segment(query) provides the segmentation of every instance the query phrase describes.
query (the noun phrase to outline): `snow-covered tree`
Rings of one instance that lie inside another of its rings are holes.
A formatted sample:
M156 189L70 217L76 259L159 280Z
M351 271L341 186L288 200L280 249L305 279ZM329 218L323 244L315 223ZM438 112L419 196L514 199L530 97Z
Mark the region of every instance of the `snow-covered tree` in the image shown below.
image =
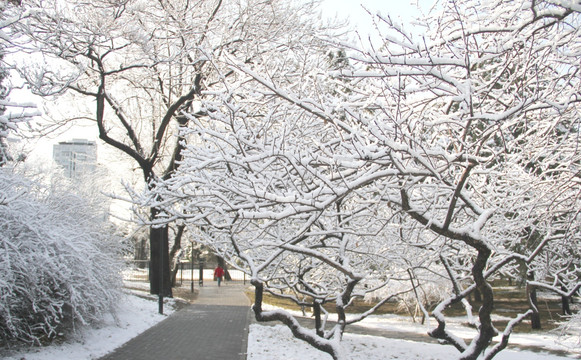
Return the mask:
M0 3L0 166L4 165L13 158L9 150L9 138L15 134L19 123L28 121L36 114L35 105L28 103L26 104L13 102L8 99L12 88L8 80L12 66L6 60L6 56L10 53L12 45L11 43L12 39L9 29L11 25L20 21L27 16L20 9L18 1L5 1Z
M386 280L404 270L425 266L447 277L451 293L431 312L438 324L429 335L459 349L458 359L492 358L506 346L515 324L538 311L531 300L531 310L516 316L503 331L497 345L489 345L499 333L492 320L495 294L489 282L501 276L524 277L529 288L543 288L568 297L579 289L580 188L579 118L580 85L580 5L572 1L482 1L460 0L439 3L425 20L426 32L421 38L406 32L388 17L377 17L383 45L340 43L330 59L341 59L323 66L323 54L296 47L284 49L279 57L250 62L233 54L226 59L240 80L223 87L213 101L203 102L209 120L198 118L190 124L196 144L188 147L180 173L158 190L166 200L167 218L187 217L189 222L205 222L214 247L244 260L258 293L254 310L258 319L278 319L290 326L296 336L339 359L343 356L336 342L348 320L341 315L343 306L372 286L389 286ZM281 284L321 303L329 299L335 302L340 321L332 334L319 333L319 338L303 329L285 312L262 312L259 299L265 286L275 289ZM462 301L477 290L484 302L478 310L476 335L468 344L446 327L445 309Z
M51 71L44 69L26 74L28 81L39 94L46 96L63 92L74 93L79 98L90 100L95 108L92 113L74 115L96 121L101 139L131 157L142 171L146 186L150 191L157 180L169 178L178 166L186 139L179 136L177 129L187 125L191 118L183 116L184 111L196 113L197 103L208 93L212 93L214 85L233 73L230 69L221 68L214 60L227 54L235 55L249 63L266 48L275 56L269 41L294 41L304 33L315 29L303 18L311 11L313 4L288 2L222 0L212 1L147 1L143 0L107 1L54 1L28 1L26 6L34 10L32 19L18 29L32 41L33 46L24 47L29 51L42 53L49 63ZM169 283L168 232L167 225L151 228L150 244L151 256L151 292L157 293L161 285L160 262L164 265L163 275L164 293L170 293ZM156 220L161 210L152 206L145 221Z
M336 126L323 123L310 113L272 95L244 77L223 83L225 92L204 102L204 116L190 119L189 130L183 130L191 145L182 153L184 160L175 176L156 187L156 195L145 198L149 205L163 207L168 219L183 218L200 230L195 237L235 264L242 258L241 268L249 273L256 288L254 310L258 321L277 319L287 324L296 336L335 357L341 357L339 341L347 326L362 319L396 296L414 291L409 272L414 266L407 263L405 258L413 258L413 249L407 250L401 240L399 228L394 225L403 215L384 205L381 200L386 184L377 184L356 170L366 163L356 159L337 164L326 147L343 147L336 137ZM278 68L266 68L268 75L306 93L321 86L315 83L316 75L335 66L326 55L327 45L314 38L299 48L273 43L283 56ZM292 300L313 312L316 323L315 333L307 332L288 312L262 312L263 291ZM353 303L381 293L370 311L356 316L346 316ZM337 314L337 325L329 329L325 326L330 316L326 309L331 305ZM335 81L330 79L326 92L332 93ZM256 62L267 65L267 58ZM354 184L350 191L345 182ZM398 284L390 289L386 286L393 283ZM431 260L423 259L423 267Z

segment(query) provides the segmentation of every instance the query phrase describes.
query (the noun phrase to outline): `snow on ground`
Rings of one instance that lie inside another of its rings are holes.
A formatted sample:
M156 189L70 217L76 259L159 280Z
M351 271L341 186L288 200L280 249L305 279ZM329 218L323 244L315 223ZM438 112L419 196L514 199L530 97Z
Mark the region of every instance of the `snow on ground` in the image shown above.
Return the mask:
M76 338L62 344L53 345L40 348L33 348L29 351L20 351L2 359L8 360L56 360L71 359L80 360L97 359L105 355L162 320L173 312L172 299L165 303L163 315L158 314L158 304L154 298L147 299L133 294L127 294L123 299L117 311L117 320L109 314L100 324L93 328L80 328Z
M127 293L117 312L117 321L112 317L107 318L96 328L88 328L80 329L78 338L63 344L34 349L28 352L20 352L4 358L4 360L50 360L73 359L77 360L96 359L110 352L163 319L174 310L168 303L164 308L165 315L158 315L157 310L157 302L155 297L145 298ZM453 358L458 353L450 346L446 346L347 333L342 344L350 355L349 359L375 360L388 358L402 360L424 360ZM331 360L330 356L311 347L307 344L294 338L288 329L283 325L269 326L254 324L250 326L247 360L269 360L283 358L287 360ZM376 315L364 320L359 325L377 329L394 330L399 332L426 333L428 327L408 322L410 318L394 315ZM525 351L504 350L494 359L507 360L559 360L580 358L581 348L571 353L571 357ZM565 349L557 344L557 336L553 334L512 334L511 343L541 346L548 349ZM462 326L464 319L458 318L449 326L468 335L475 330Z
M365 335L346 334L342 343L343 348L349 353L348 358L352 360L382 360L388 358L402 360L437 360L453 358L459 354L453 347L434 344L420 343L403 340L397 340ZM331 356L315 349L300 340L294 339L289 329L283 325L267 326L252 324L250 328L248 343L248 355L247 360L268 360L284 358L286 360L332 360ZM494 358L501 360L561 360L570 358L544 353L536 353L528 351L521 351L505 350Z
M426 334L428 330L436 326L435 320L431 320L430 326L422 325L418 323L411 323L409 317L394 315L373 315L356 324L364 327L376 329L409 332L419 334ZM559 337L557 333L549 333L545 332L537 333L521 333L515 332L510 337L509 344L517 344L523 346L539 346L550 350L570 352L572 349L562 345L565 339ZM448 322L446 328L451 331L456 335L468 339L473 338L476 334L476 329L466 326L469 320L465 317L455 317L453 318L447 318ZM577 354L581 356L581 348L577 348ZM493 316L493 320L498 320L501 318ZM495 338L495 340L500 340L500 335Z
M349 334L347 328L347 333L344 338L343 345L350 354L351 359L363 359L367 360L384 359L387 353L392 359L405 360L418 359L425 360L454 358L458 353L453 347L435 344L421 343L403 340L389 339L376 336ZM270 327L256 324L250 326L250 333L248 343L248 360L263 360L277 358L284 358L288 360L296 360L312 359L331 360L330 356L311 347L307 344L294 338L288 329L283 326ZM539 359L556 360L576 358L581 360L581 347L569 348L562 345L564 339L559 337L556 333L512 333L508 344L541 347L545 349L570 353L569 357L526 351L504 350L494 359L535 360ZM380 330L395 331L401 334L409 333L420 334L425 334L436 325L434 320L425 325L411 322L410 317L397 315L372 315L357 323L357 326ZM476 330L465 325L468 321L467 317L448 318L447 329L451 330L455 335L469 339L474 337ZM276 342L278 346L274 349L267 346L272 342ZM276 308L265 304L263 310L272 310ZM295 316L301 316L300 311L289 311ZM312 315L307 312L306 316ZM497 316L496 320L502 319Z

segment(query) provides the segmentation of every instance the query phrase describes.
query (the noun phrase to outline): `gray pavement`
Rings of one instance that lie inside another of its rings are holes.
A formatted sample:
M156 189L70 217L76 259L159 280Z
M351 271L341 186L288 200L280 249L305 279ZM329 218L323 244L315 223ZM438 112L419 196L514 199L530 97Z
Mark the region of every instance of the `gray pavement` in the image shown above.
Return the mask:
M246 359L246 353L250 312L250 302L244 294L245 286L229 282L218 287L216 282L206 282L203 287L197 289L199 293L194 303L174 313L153 327L121 346L100 360L242 360Z

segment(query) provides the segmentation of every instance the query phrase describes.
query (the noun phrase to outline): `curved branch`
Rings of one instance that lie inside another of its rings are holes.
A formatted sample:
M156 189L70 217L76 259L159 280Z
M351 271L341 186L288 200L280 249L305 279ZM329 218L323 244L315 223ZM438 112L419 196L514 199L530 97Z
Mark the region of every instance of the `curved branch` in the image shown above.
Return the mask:
M279 321L286 325L291 331L295 337L306 342L319 350L327 353L332 356L334 360L342 359L339 349L335 342L320 337L302 327L292 315L285 311L280 310L264 312L262 309L263 291L263 283L254 278L251 282L255 289L255 303L252 307L253 312L254 310L256 320L260 322L275 321Z
M106 91L104 94L106 100L110 107L114 110L115 114L126 130L129 137L134 146L136 151L143 156L144 154L143 149L136 134L134 130L131 126L128 120L126 119L122 109L112 98Z
M183 95L175 102L169 107L165 114L163 118L156 134L154 138L154 142L151 153L148 158L151 163L154 163L158 156L162 141L166 133L169 124L173 116L175 116L178 110L183 105L188 101L192 100L196 94L199 94L201 77L201 74L197 74L193 85L189 92Z

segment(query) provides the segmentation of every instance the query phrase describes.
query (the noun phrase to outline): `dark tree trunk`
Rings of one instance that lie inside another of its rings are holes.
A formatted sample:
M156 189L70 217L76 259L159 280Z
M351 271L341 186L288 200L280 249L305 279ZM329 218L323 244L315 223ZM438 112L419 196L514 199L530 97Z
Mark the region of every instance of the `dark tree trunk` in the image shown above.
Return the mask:
M474 301L480 303L482 302L482 296L478 288L477 288L473 291L474 297Z
M168 250L168 226L157 228L152 227L150 230L150 294L160 294L160 290L162 288L161 294L165 297L171 297L172 295L170 271L170 266ZM154 219L158 209L151 209L152 219Z
M531 328L536 330L541 329L541 324L540 315L538 311L536 311L531 314ZM532 289L530 293L530 300L538 310L538 302L537 300L536 289Z
M322 328L321 313L321 305L318 301L314 301L313 304L313 314L315 318L315 326L316 334L321 337L325 336L324 335L324 332Z
M563 315L567 316L568 315L572 315L572 310L571 312L569 297L565 296L563 296L561 297L562 303L562 307ZM561 289L564 293L567 289L562 284Z
M541 329L541 322L540 315L538 311L538 304L536 288L532 286L527 286L529 300L531 304L534 309L531 315L531 328L535 330ZM527 275L528 280L533 281L535 280L534 273L530 272Z
M497 336L497 331L493 325L491 315L494 308L494 294L491 286L486 280L484 274L489 257L490 259L491 251L487 246L478 247L478 253L472 269L472 274L482 299L482 304L479 310L480 330L479 328L480 335L473 340L476 343L469 345L475 347L476 351L471 352L471 356L465 357L460 357L460 359L471 360L477 359L485 350L489 345L493 337Z
M177 273L179 270L179 263L175 263L171 271L171 286L172 288L177 286Z

